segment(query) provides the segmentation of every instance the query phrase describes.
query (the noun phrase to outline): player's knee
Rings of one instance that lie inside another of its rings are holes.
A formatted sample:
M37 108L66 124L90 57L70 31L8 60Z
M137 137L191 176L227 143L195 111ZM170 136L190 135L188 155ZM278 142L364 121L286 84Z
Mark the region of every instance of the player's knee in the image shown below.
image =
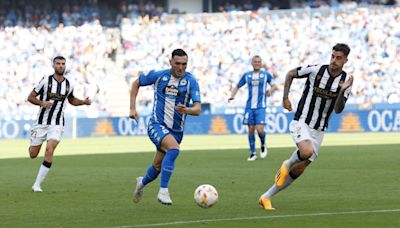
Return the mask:
M310 158L313 154L313 150L311 149L308 149L300 151L301 153L301 158L304 160L306 160Z
M30 158L33 159L37 157L38 155L38 153L36 153L29 151Z
M38 156L38 152L40 152L36 150L31 147L30 146L28 150L30 158L33 159L37 157Z
M310 158L313 154L313 149L311 141L307 140L302 143L298 145L299 151L300 151L300 155L302 160L306 160Z

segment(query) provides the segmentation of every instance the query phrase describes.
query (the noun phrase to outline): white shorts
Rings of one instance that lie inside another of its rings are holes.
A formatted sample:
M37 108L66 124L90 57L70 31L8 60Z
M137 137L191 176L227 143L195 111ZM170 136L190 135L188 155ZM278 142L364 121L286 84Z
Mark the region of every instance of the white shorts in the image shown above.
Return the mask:
M295 143L297 144L302 141L305 140L310 140L312 143L314 152L312 156L308 159L311 161L314 161L318 155L319 149L322 142L324 136L324 132L322 131L316 130L310 127L305 123L301 121L293 120L292 120L289 127L289 130Z
M30 143L31 146L37 146L43 144L44 141L53 140L60 141L62 137L64 131L63 126L55 125L34 125L31 130Z

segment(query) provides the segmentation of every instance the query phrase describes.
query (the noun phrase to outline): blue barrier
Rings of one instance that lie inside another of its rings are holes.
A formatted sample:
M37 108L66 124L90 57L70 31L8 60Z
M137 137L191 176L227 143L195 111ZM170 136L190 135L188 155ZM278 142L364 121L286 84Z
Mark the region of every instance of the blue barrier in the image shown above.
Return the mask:
M122 136L147 135L147 123L150 116L140 116L138 123L127 117L113 117L89 119L91 118L66 119L66 123L64 137L86 137L109 136ZM386 109L382 110L346 111L339 115L333 114L326 132L400 132L400 110L392 109ZM233 114L231 115L202 115L198 117L188 116L185 127L185 134L243 134L247 133L247 127L242 124L243 114ZM22 120L0 120L0 139L23 138L28 138L32 121ZM266 117L266 124L265 129L268 134L277 134L288 133L289 124L293 117L294 113L280 113L268 113Z

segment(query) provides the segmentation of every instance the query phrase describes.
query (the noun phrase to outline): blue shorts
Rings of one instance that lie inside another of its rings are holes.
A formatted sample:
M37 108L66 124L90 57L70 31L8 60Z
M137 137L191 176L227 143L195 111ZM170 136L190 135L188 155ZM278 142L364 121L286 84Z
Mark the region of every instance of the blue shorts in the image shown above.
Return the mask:
M169 134L171 134L179 144L181 143L183 136L183 132L174 132L169 129L163 125L160 124L156 122L150 121L149 120L148 129L148 135L150 139L159 151L160 149L161 151L161 143L164 138L165 137Z
M264 108L260 108L258 109L246 109L244 114L243 123L245 125L265 125L266 123L266 109Z

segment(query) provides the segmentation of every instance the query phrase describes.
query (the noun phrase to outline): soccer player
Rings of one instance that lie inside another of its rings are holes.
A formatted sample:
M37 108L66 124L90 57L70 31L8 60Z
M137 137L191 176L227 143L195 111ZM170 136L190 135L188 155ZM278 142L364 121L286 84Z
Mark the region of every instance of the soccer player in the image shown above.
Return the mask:
M28 97L29 102L40 107L37 120L31 130L29 153L31 158L33 159L37 157L44 141L47 141L45 154L43 162L40 168L35 181L32 187L32 192L42 192L41 184L47 175L52 165L54 152L62 137L64 125L64 118L65 100L68 99L69 103L75 106L91 104L91 99L80 100L73 95L73 87L68 79L64 77L66 62L65 58L61 56L58 56L53 59L54 74L43 78L35 87Z
M254 133L256 128L261 144L260 157L264 159L267 155L267 149L265 143L266 134L264 130L265 125L266 113L266 100L267 96L270 96L270 90L267 88L271 85L272 75L268 72L261 70L262 66L262 61L261 56L255 55L252 59L253 72L252 70L244 74L239 81L236 87L233 88L228 103L235 99L234 98L239 89L246 84L248 88L248 97L247 101L244 115L243 124L248 125L248 137L250 148L251 153L247 160L249 161L253 161L257 159L256 151L255 146L255 137Z
M311 65L304 67L299 67L291 70L287 73L284 86L283 101L283 107L292 112L292 106L289 97L289 93L290 87L294 78L307 78L303 94L298 104L294 118L290 124L289 129L297 148L293 153L289 159L283 162L275 177L275 184L259 198L259 204L266 210L274 210L269 199L288 186L302 174L308 165L316 159L324 136L324 131L327 127L330 116L333 110L337 113L341 113L349 96L353 82L353 77L348 75L343 71L343 67L348 60L347 58L350 52L349 46L342 43L338 43L333 47L329 65Z
M184 123L187 115L193 115L198 116L201 112L201 106L199 86L194 76L190 73L185 71L188 63L188 56L184 50L180 49L175 49L172 53L170 61L171 68L159 71L151 71L147 74L140 74L139 78L133 82L130 97L130 112L129 117L138 120L138 115L135 104L138 91L140 86L154 85L154 105L152 114L148 124L148 136L156 147L156 153L153 162L149 167L144 177L140 177L136 178L137 181L136 188L133 194L133 202L138 203L142 197L144 187L157 178L161 172L160 190L157 197L159 202L166 205L171 205L172 201L169 194L168 187L169 182L175 167L175 161L179 154L179 147L183 137ZM191 100L193 104L189 107Z

